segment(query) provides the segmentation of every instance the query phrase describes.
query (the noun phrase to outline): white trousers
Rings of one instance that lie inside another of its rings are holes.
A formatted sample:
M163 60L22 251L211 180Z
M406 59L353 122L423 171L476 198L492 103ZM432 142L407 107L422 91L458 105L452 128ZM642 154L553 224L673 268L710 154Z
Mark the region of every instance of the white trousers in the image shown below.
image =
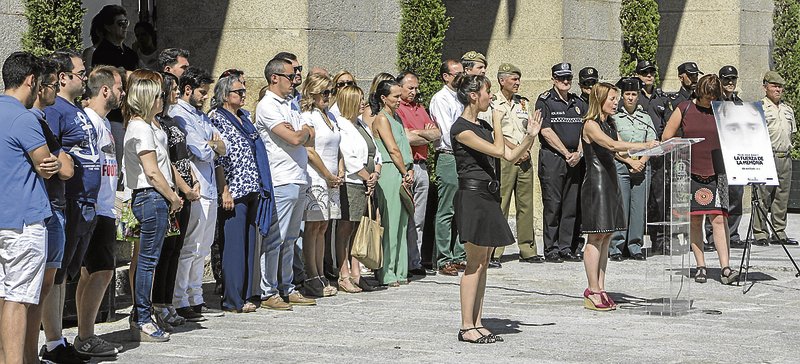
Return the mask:
M204 303L202 287L205 263L205 258L210 255L217 219L217 199L201 198L191 203L190 217L186 229L186 234L183 246L180 254L173 297L173 305L177 308L199 305Z

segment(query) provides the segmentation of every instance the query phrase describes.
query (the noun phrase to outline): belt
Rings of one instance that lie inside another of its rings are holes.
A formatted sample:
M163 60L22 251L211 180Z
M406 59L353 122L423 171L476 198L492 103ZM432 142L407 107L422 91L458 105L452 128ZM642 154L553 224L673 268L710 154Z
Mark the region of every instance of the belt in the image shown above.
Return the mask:
M436 153L439 154L446 154L453 155L453 151L451 150L437 150Z
M459 188L465 190L475 191L480 192L487 191L493 194L499 192L499 181L495 180L489 181L475 179L469 178L459 178Z
M148 191L156 191L155 188L151 187L146 188L134 189L132 192L132 194L135 194Z
M773 151L775 157L780 158L784 158L789 157L790 153L789 151L785 152Z

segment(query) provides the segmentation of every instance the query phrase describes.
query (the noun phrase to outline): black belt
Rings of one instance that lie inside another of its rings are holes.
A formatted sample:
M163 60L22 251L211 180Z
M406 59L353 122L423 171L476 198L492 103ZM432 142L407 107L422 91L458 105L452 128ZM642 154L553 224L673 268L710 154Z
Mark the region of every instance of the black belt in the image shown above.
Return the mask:
M436 153L439 154L446 154L453 155L453 151L449 150L437 150Z
M495 180L490 181L474 179L470 178L459 178L459 188L465 190L475 191L480 192L487 191L493 194L498 192L500 187L499 181Z
M131 194L135 194L152 190L152 191L156 191L155 188L151 187L147 188L134 189Z

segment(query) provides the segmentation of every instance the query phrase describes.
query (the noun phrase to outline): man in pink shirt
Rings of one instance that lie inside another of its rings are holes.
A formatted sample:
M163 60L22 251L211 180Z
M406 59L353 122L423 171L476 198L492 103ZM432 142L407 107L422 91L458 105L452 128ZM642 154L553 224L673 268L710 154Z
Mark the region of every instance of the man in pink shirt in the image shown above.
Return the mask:
M409 221L407 234L408 240L409 273L416 275L426 275L426 271L421 264L421 250L429 185L427 166L428 148L429 144L441 138L441 133L437 126L431 119L424 107L416 102L419 83L418 77L412 71L406 71L397 76L396 80L402 88L400 104L397 109L397 113L403 124L412 149L414 181L413 190L415 206L413 221ZM436 270L432 269L427 274L435 274Z

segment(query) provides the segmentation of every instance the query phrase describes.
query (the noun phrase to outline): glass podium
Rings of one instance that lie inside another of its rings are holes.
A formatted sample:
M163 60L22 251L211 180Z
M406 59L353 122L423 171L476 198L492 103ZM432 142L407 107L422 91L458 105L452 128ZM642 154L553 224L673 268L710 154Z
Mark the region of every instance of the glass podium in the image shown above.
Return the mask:
M664 244L659 253L664 254L649 258L644 266L645 285L641 292L631 292L632 296L641 298L641 302L635 302L631 312L650 315L677 316L689 313L693 303L690 293L690 269L692 260L690 239L691 161L691 145L705 139L702 138L672 138L655 147L646 149L629 151L630 156L662 156L664 160L664 186L666 213L664 221L648 223L648 228L662 229L664 234Z

